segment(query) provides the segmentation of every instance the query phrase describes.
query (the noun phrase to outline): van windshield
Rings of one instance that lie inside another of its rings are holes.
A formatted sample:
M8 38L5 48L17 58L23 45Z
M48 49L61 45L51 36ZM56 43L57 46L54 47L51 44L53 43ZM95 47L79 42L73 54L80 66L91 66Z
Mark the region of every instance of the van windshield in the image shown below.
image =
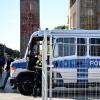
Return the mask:
M27 55L31 55L29 54L33 55L37 55L40 51L41 46L41 42L43 39L43 37L33 37L30 41L30 42L27 47L25 55L24 59L25 57L26 59Z

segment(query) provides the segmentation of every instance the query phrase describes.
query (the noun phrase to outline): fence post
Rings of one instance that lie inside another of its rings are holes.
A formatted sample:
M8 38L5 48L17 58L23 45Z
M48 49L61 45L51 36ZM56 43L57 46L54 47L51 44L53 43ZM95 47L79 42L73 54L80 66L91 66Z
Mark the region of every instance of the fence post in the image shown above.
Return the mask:
M47 100L47 92L48 94L47 89L47 30L45 30L44 33L43 44L42 57L42 100Z

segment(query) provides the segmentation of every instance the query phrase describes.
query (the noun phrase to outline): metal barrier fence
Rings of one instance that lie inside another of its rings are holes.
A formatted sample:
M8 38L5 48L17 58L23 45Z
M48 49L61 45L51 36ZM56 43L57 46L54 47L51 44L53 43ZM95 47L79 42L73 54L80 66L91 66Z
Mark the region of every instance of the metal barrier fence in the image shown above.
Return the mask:
M45 31L44 36L43 44L42 57L42 100L47 100L48 97L47 92L48 91L47 86L47 35Z
M75 79L74 76L72 79L72 76L64 77L66 78L61 78L59 74L57 73L64 74L67 72L68 73L71 73L69 69L69 72L65 69L64 69L65 71L64 72L58 71L57 70L59 69L55 69L53 70L52 71L52 84L51 84L47 84L49 85L48 93L49 91L48 98L51 100L53 100L53 98L59 99L60 97L60 100L66 100L70 99L73 100L71 99L76 100L100 100L100 83L97 81L100 80L100 77L94 78L95 77L90 77L92 81L93 80L96 80L92 82L94 83L90 82L92 83L87 82L89 83L86 82L82 84L83 83L78 83L77 80L78 82L77 78L76 80ZM97 73L93 73L91 74L97 75ZM77 82L75 84L75 81ZM51 85L51 89L50 86L50 85Z
M84 58L78 58L78 57L75 59L76 60L72 62L67 65L67 67L61 67L57 65L57 66L50 67L49 71L48 72L48 81L47 79L48 87L48 98L51 100L53 100L55 98L58 100L58 99L63 100L71 100L69 99L78 100L100 100L100 66L97 66L99 62L97 64L97 60L94 60L94 58L90 58L89 62L88 64L88 59ZM90 66L93 62L91 61L96 61L95 65L96 63L97 65L95 66ZM71 65L71 63L73 63L74 66ZM69 65L70 67L70 68L68 67Z
M99 60L100 54L100 44L99 46L100 39L98 38L77 38L75 43L73 44L72 45L72 40L69 41L69 43L65 43L61 42L56 43L57 47L57 51L53 52L56 53L59 48L59 52L61 49L61 55L58 55L60 59L56 59L55 61L51 61L52 55L52 36L50 39L50 47L51 51L49 52L51 53L50 60L51 58L49 67L47 67L47 37L45 33L44 37L43 46L43 54L42 77L42 100L53 100L57 99L64 100L100 100L100 58ZM77 52L70 53L71 51L71 49L75 51ZM63 53L67 54L68 51L68 55L65 57ZM69 54L74 54L74 56L72 55L70 56ZM63 52L65 51L66 49L66 52ZM93 42L95 41L96 43ZM65 42L67 42L66 40ZM70 43L71 41L71 45ZM53 63L53 67L52 65ZM63 48L65 49L62 49ZM62 59L63 58L65 59Z

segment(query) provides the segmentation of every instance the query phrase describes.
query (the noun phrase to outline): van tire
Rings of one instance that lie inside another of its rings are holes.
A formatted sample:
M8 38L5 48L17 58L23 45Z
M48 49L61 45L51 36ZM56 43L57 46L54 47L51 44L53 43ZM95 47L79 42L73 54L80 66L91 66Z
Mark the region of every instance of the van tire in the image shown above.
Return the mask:
M22 77L19 82L18 89L21 94L26 95L31 95L33 92L34 82L32 78L27 76L28 77Z

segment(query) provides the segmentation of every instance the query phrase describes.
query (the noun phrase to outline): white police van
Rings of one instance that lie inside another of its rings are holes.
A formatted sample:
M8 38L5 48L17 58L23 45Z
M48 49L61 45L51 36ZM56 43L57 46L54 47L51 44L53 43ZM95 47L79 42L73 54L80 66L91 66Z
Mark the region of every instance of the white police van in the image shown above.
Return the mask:
M54 72L56 72L52 76L54 80L53 81L53 85L54 87L63 83L67 88L67 86L74 87L72 86L80 87L85 85L85 87L91 86L95 86L95 84L99 86L100 84L100 30L47 30L47 37L48 45L53 45L52 46L52 53L50 52L48 53L52 54L52 59L50 59L53 65L52 70ZM32 94L33 90L32 89L34 85L34 72L30 71L27 70L27 65L28 63L26 59L27 55L31 53L32 54L36 54L41 51L41 47L43 40L44 30L40 30L42 31L37 31L32 34L29 41L24 59L18 60L11 63L11 84L15 84L17 85L20 92L21 93L25 95L29 95ZM52 43L50 44L50 38L52 38Z

